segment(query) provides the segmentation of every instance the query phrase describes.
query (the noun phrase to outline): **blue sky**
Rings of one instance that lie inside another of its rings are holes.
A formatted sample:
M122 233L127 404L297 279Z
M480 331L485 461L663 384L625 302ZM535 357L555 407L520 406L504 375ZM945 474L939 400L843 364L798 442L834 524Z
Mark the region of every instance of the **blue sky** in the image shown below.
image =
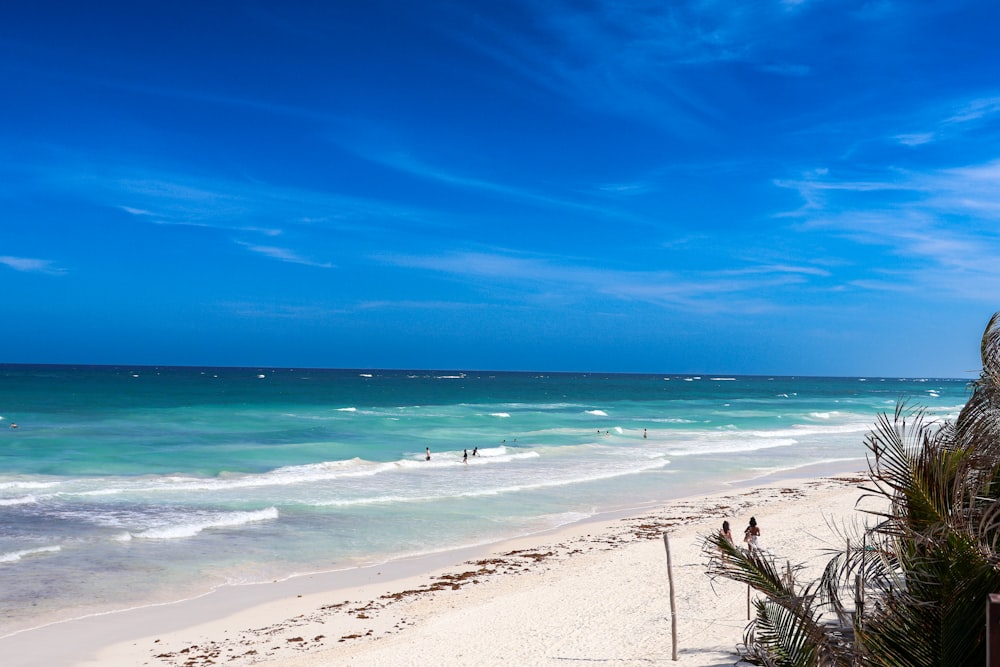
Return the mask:
M220 365L974 377L981 331L1000 301L1000 14L992 2L626 0L454 2L47 2L7 3L0 13L0 285L4 302L0 362Z

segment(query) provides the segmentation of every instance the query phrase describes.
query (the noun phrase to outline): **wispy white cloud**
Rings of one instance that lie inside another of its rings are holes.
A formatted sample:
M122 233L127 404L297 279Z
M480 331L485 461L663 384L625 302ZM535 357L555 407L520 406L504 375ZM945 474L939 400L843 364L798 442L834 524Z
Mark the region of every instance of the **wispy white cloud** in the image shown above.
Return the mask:
M872 181L860 180L816 180L812 179L796 180L786 180L778 179L773 182L780 187L788 187L803 192L840 191L853 192L881 192L893 190L915 190L913 182L894 182L885 180L881 181L877 180Z
M599 191L611 194L629 196L644 194L652 190L653 186L648 182L634 182L630 183L608 183L597 185Z
M256 233L266 236L279 236L283 233L281 229L256 226L241 226L235 221L230 222L231 218L224 216L217 219L213 216L172 217L174 213L165 209L160 215L149 211L134 209L130 207L122 206L121 210L139 218L144 222L156 225L213 228L218 228L237 231Z
M1000 290L1000 229L1000 191L995 186L1000 180L1000 160L982 164L946 169L930 169L924 172L892 170L893 181L859 181L848 178L839 180L831 173L800 181L776 183L797 190L807 202L806 207L789 215L803 220L801 231L831 233L858 246L881 247L887 249L878 255L874 264L850 282L854 285L884 291L886 284L895 283L906 289L920 289L927 293L946 293L958 298L994 301ZM890 190L902 196L869 200L871 194ZM876 275L884 271L893 271L893 279L884 283Z
M955 125L968 123L981 120L987 117L1000 113L1000 96L974 99L963 105L952 115L943 121L946 124Z
M486 40L460 35L468 47L480 52L531 85L589 108L594 108L643 119L679 132L705 132L699 115L717 113L712 106L671 73L670 67L678 65L680 57L691 58L693 51L680 49L670 52L657 30L669 30L670 17L660 16L649 7L632 6L621 12L612 4L597 4L580 11L551 3L532 3L536 30L526 32L491 23L483 28L491 33ZM676 34L692 34L677 30Z
M16 271L31 273L39 273L51 275L62 275L66 273L66 270L57 266L53 261L40 259L9 256L0 256L0 264L4 265Z
M916 133L907 133L895 135L895 140L904 145L909 146L919 146L933 142L936 138L936 134L933 132L918 132Z
M426 310L431 311L454 310L467 310L471 308L492 308L493 304L437 300L371 300L357 303L356 310Z
M600 0L582 5L566 2L530 0L524 3L533 14L532 30L515 30L498 23L478 23L479 34L455 36L516 75L521 80L587 107L639 118L673 132L704 134L711 122L726 113L719 103L703 92L693 72L723 63L740 63L777 76L802 77L811 73L808 63L798 61L791 48L783 49L778 45L798 41L810 24L802 20L814 3L790 0L777 3L740 4L694 1L664 3L644 1Z
M83 156L64 152L59 162L41 164L21 163L20 170L35 179L37 187L52 192L80 197L95 204L119 210L142 222L150 224L201 227L253 232L275 237L285 227L298 225L322 227L344 231L378 231L384 224L403 222L415 225L436 225L433 213L419 207L395 203L387 198L366 198L337 192L280 185L250 178L230 178L148 167L139 167L126 160L109 158L97 164Z
M229 301L223 301L216 304L220 309L242 318L268 319L311 320L324 320L350 313L350 309L334 308L313 304L302 304L242 301L233 302Z
M242 246L254 253L260 254L270 258L285 262L320 268L333 268L334 264L327 262L320 262L306 258L291 249L274 246L270 246L260 245L237 241L237 244Z
M921 175L914 179L919 186L929 193L927 206L944 213L963 214L976 218L1000 219L1000 189L997 184L1000 183L1000 158L983 164L946 169Z
M750 266L740 270L694 271L632 271L596 268L554 258L522 256L507 252L455 252L438 255L387 255L380 258L387 263L446 274L477 282L485 288L500 286L517 286L513 292L524 296L558 294L561 300L572 302L591 301L595 295L618 302L642 302L673 309L704 312L727 310L733 312L760 312L780 307L763 295L765 291L802 283L810 277L826 277L830 272L816 267L773 264Z
M722 271L723 275L727 273L735 275L768 274L799 274L820 277L828 277L832 275L829 269L812 266L802 266L782 264L761 264L743 268Z
M1000 112L1000 96L987 96L970 99L950 100L938 102L931 108L918 111L913 118L906 120L905 124L918 129L892 135L892 139L903 145L915 147L942 141L954 140L969 132L974 131L987 123L995 121Z
M544 194L525 188L480 178L430 164L410 154L399 152L377 152L356 147L357 154L364 158L407 174L439 183L462 190L499 196L519 203L564 209L642 225L649 225L653 222L622 209L617 209L589 201L585 192L576 198ZM641 185L618 185L618 193L626 192L637 193L647 186ZM598 186L598 191L611 192L612 188Z
M389 154L380 154L368 153L364 156L373 161L406 173L460 188L476 190L498 194L513 198L551 204L568 205L572 204L547 196L507 185L457 173L431 165L409 154L396 152Z
M854 280L847 282L851 287L870 292L881 292L895 294L911 293L915 291L916 287L906 280L906 276L901 276L894 279L868 279Z
M899 174L883 174L897 180L882 179L866 180L847 179L838 179L836 174L831 174L829 169L824 168L811 171L798 178L779 178L772 181L775 186L795 191L802 200L803 204L800 208L779 214L780 217L798 217L820 211L828 210L831 205L831 201L844 194L900 192L915 191L919 189L913 181Z

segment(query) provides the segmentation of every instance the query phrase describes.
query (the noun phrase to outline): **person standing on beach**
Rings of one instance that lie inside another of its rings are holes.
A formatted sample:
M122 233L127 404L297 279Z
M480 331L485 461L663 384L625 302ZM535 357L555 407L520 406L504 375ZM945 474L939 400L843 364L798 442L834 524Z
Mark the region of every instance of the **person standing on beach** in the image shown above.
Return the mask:
M757 524L755 517L750 517L749 524L745 530L744 540L750 550L755 550L759 548L758 541L760 534L760 530Z
M463 449L463 463L467 465L468 461L468 453L467 449Z
M478 447L475 447L472 454L474 457L477 456L478 456Z
M731 543L733 542L733 539L728 520L723 520L722 528L720 532L722 536Z
M427 447L426 450L426 456L425 460L428 461L431 459L431 455L429 447Z

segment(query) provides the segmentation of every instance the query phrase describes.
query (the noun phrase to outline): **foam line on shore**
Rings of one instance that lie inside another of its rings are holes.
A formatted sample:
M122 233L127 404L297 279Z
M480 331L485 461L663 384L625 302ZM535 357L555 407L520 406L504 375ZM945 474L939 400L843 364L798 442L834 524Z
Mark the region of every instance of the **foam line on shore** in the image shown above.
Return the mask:
M737 489L645 507L597 517L505 542L254 586L229 586L179 604L152 606L111 615L97 615L0 638L0 650L19 667L63 665L182 665L183 661L217 652L233 665L263 664L292 667L333 663L349 665L394 664L407 649L445 665L467 664L471 651L478 649L477 664L560 664L567 659L594 659L613 649L634 659L663 650L647 644L631 647L632 636L657 637L664 617L661 590L649 597L662 575L662 543L656 544L665 530L678 535L681 572L701 587L705 578L692 544L725 517L736 522L755 512L765 528L765 546L780 545L783 532L807 521L811 530L824 523L820 517L834 505L829 494L851 495L835 506L854 508L856 474L839 479L780 481L769 486ZM514 642L506 625L487 633L476 618L529 615L532 598L542 610L552 594L563 601L550 611L551 621L541 617L532 633ZM729 646L738 641L743 623L737 619L720 620L730 632ZM572 633L579 651L564 650L551 632ZM577 604L592 606L593 618L576 618ZM604 634L602 649L577 632ZM712 606L689 613L687 619L715 614ZM650 608L634 608L629 595L646 601ZM778 519L781 512L796 512L795 519ZM724 664L686 660L679 665ZM639 559L638 563L619 564L620 558ZM604 596L608 600L594 602L589 595ZM802 539L801 529L792 538Z

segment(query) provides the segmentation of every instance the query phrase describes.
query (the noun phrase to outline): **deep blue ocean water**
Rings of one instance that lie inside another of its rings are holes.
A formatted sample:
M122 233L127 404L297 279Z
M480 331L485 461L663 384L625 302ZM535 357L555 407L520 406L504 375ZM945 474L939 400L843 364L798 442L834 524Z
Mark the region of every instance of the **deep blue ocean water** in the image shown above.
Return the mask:
M25 366L0 364L0 635L50 620L189 597L221 585L269 580L500 540L639 505L824 465L846 470L864 469L864 437L881 411L890 413L901 398L943 419L954 418L968 397L967 380L942 379L767 377L284 369Z

